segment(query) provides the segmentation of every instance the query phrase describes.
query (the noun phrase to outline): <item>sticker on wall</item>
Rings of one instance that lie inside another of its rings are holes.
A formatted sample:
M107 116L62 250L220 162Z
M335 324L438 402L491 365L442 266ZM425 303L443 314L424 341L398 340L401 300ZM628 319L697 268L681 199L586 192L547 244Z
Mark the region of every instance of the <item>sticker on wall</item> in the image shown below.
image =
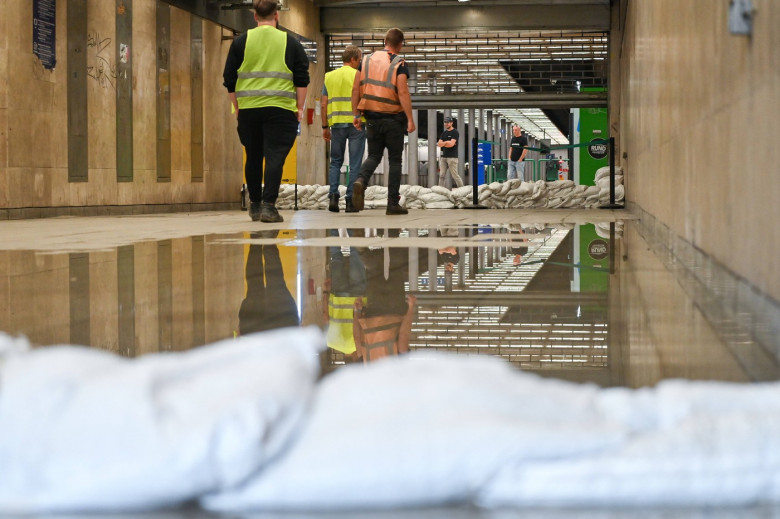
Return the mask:
M128 44L120 43L119 54L120 63L124 64L128 63L129 59L129 48Z
M600 239L595 240L591 241L588 247L588 253L591 258L595 260L601 260L607 257L608 253L609 247L608 243L604 240Z
M608 150L608 141L601 139L593 139L591 144L588 148L588 154L594 159L599 160L603 159L607 156Z

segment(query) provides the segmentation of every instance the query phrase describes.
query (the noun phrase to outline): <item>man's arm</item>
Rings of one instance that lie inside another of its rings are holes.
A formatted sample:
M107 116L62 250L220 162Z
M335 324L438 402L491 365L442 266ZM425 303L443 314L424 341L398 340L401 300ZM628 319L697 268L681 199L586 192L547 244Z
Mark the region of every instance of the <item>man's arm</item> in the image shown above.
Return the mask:
M360 114L358 107L360 99L360 80L361 72L359 71L355 76L353 84L352 93L352 111L354 116L353 120L353 124L359 131L361 128L361 120L359 116Z
M411 336L411 332L413 321L415 314L416 297L410 294L407 298L407 302L408 308L406 313L403 318L399 331L398 344L398 349L399 353L404 353L409 352L409 344Z
M299 122L301 121L305 104L306 97L307 91L307 87L296 87L297 114L297 118Z
M522 162L526 156L528 151L527 149L528 143L527 139L524 139L525 144L524 144L522 148L522 152L520 157L518 160L518 162Z
M228 92L228 96L231 103L233 107L234 115L235 113L236 118L238 117L239 109L235 92Z
M322 95L321 106L322 133L324 141L330 141L331 135L328 123L327 111L328 95Z
M412 107L410 95L408 88L408 77L404 74L399 74L397 78L397 84L399 100L403 110L406 115L408 123L407 126L407 132L411 133L415 131L416 127L413 120Z

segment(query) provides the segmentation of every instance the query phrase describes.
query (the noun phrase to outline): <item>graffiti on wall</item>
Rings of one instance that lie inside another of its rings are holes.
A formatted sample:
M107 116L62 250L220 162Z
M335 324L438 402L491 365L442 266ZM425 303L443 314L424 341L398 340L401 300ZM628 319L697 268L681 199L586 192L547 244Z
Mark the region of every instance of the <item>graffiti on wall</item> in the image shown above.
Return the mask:
M116 65L111 61L110 52L111 38L101 38L100 33L96 31L90 31L87 36L88 59L87 70L87 75L98 83L102 87L115 89L115 82L117 75Z

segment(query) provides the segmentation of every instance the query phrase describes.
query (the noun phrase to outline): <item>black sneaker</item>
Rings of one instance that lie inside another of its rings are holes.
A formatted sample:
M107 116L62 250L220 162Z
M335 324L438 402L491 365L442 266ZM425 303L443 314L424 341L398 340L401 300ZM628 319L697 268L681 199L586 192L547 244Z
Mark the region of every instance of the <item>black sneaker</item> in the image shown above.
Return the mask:
M346 198L345 201L345 212L348 213L355 213L359 212L358 209L354 208L351 198Z
M279 214L277 209L273 204L262 202L261 208L260 221L267 223L284 222L283 217Z
M404 215L408 214L408 210L399 204L388 204L386 211L386 215Z
M338 213L339 211L339 194L330 194L329 197L330 200L328 210L331 212Z
M358 178L353 184L352 201L352 206L355 211L360 211L364 209L364 196L365 186L362 179Z
M249 209L249 215L252 221L256 221L260 220L261 216L261 202L250 202Z

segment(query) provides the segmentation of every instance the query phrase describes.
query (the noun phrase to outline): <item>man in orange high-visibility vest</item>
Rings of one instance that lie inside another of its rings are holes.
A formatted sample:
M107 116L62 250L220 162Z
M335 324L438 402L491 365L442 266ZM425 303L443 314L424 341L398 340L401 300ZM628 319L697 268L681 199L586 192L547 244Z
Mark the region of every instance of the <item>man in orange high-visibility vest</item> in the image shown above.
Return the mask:
M400 54L404 41L403 31L394 27L387 32L384 41L384 49L364 56L352 92L352 103L355 128L359 127L362 115L366 120L368 151L368 157L363 163L359 176L353 185L352 205L355 210L362 210L364 206L364 191L383 156L384 150L388 150L389 167L388 182L388 195L386 215L401 215L409 212L400 205L400 188L404 139L404 132L412 133L416 129L412 115L411 99L408 87L409 70Z

